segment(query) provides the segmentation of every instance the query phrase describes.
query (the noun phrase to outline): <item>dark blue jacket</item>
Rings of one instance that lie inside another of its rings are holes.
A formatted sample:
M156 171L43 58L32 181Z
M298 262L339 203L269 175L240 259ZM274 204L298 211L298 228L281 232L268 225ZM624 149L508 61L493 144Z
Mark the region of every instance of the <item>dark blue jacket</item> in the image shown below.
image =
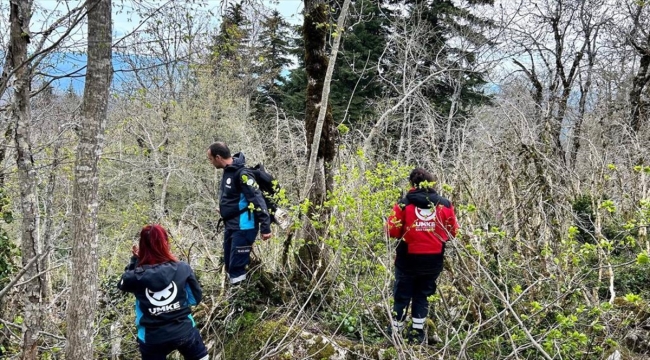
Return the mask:
M135 305L136 313L136 324L140 341L150 344L158 344L185 337L196 326L189 307L200 303L202 296L202 290L190 266L184 262L170 262L154 265L137 266L137 257L132 257L130 264L126 267L118 286L120 290L133 293L136 299Z
M226 230L244 230L255 229L257 224L262 234L272 233L270 227L271 221L264 199L254 176L250 170L245 166L245 158L242 152L234 155L232 164L225 167L224 170L220 188L220 213L224 221ZM244 210L251 208L250 204L252 204L252 210L248 211Z

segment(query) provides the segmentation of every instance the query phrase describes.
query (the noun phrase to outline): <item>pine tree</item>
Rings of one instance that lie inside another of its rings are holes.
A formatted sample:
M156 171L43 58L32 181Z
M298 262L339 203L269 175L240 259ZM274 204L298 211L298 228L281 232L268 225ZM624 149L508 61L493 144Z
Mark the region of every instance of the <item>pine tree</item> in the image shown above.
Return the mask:
M349 23L355 25L350 29L345 29L331 86L330 101L333 117L337 123L346 122L354 124L374 113L373 102L382 95L382 86L377 77L377 64L384 50L388 28L390 11L380 5L381 1L355 1L352 5L355 11L351 16ZM302 55L298 56L300 66L292 71L281 87L282 94L281 103L284 110L289 114L298 118L304 117L305 91L307 84L307 77L304 69ZM294 44L295 48L299 50L303 48L302 39L298 39ZM339 34L338 28L329 32L329 37L334 33ZM295 32L300 32L301 28L297 28ZM334 11L335 17L338 12Z
M227 67L237 68L242 58L242 49L243 45L247 40L249 35L246 27L249 23L245 16L241 3L232 3L226 10L223 17L218 35L214 39L214 44L212 48L212 53L213 61L218 68Z
M366 117L373 115L375 108L373 104L382 94L382 86L378 79L377 65L386 45L386 39L391 13L388 9L381 7L379 2L373 1L356 1L353 5L354 13L349 23L356 23L351 31L345 31L336 67L330 100L332 104L333 116L339 122L344 121L354 125Z
M289 43L289 53L297 59L298 66L290 71L288 75L284 78L278 89L278 103L288 116L294 117L298 119L304 118L305 114L306 93L307 83L307 76L304 64L304 43L302 37L302 26L295 26L291 28L292 37Z
M230 3L223 16L218 35L214 37L214 43L212 47L212 58L213 74L216 80L214 85L218 86L221 82L226 81L236 86L235 94L246 100L246 113L251 110L256 92L261 84L260 69L260 48L257 44L251 21L247 16L247 2L240 1L235 3Z
M418 27L418 40L427 46L426 52L428 56L422 57L421 68L427 70L451 69L444 74L425 86L422 92L436 107L442 114L449 113L456 90L460 86L460 94L457 94L460 105L458 115L464 115L468 106L489 102L490 98L483 93L483 88L487 83L484 73L475 70L477 66L477 54L475 49L490 43L483 33L483 29L488 28L493 24L490 20L478 17L467 8L460 7L452 0L407 0L403 2L408 8L407 20L411 28L406 30L414 31ZM468 5L492 5L494 0L471 0Z
M271 103L278 103L280 99L280 92L278 88L285 80L281 73L293 63L291 56L292 47L291 49L292 32L290 24L283 18L279 11L273 10L270 15L266 17L262 23L263 30L260 35L260 43L267 45L261 52L262 67L260 75L264 78L262 83L259 105L265 105Z

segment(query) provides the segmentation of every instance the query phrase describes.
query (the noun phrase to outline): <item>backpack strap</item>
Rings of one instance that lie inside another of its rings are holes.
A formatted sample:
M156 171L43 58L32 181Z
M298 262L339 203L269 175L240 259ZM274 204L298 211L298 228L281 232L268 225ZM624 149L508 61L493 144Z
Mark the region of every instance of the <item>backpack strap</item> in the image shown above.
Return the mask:
M239 211L239 212L227 217L222 216L221 219L222 219L224 223L241 215L249 211L248 207L244 207L244 208ZM246 167L244 166L237 170L236 171L234 176L235 180L235 186L241 191L242 191L240 183L241 178L240 180L241 173Z
M405 194L398 200L398 204L402 210L402 217L400 220L404 227L405 221L405 215L406 217L405 211L406 207L411 203L408 199L406 194Z
M235 185L241 192L241 185L240 183L241 179L241 175L242 171L247 167L245 166L240 167L242 168L237 169L234 176L235 181Z
M408 199L406 195L403 195L398 201L398 203L402 209L407 208L405 207L409 205L411 203Z

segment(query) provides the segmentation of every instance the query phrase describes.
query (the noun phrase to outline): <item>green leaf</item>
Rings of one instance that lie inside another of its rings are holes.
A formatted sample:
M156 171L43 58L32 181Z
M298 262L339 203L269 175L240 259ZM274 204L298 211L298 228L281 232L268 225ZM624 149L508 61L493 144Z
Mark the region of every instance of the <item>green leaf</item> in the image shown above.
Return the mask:
M350 129L344 124L342 123L337 126L337 129L341 135L347 134L349 131Z
M640 296L632 293L629 293L624 296L624 300L627 302L635 304L641 301L642 299Z

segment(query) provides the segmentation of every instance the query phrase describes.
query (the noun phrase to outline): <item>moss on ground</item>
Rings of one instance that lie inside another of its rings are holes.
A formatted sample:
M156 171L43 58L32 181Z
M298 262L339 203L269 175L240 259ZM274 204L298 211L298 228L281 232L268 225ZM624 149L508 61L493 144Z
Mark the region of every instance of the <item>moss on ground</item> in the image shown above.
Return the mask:
M230 335L228 341L225 343L221 359L226 360L237 360L256 359L265 355L274 360L305 359L322 360L343 360L370 359L386 360L400 358L397 354L405 350L419 358L433 358L436 351L435 347L425 346L408 346L400 351L388 342L374 345L364 344L342 337L330 337L326 335L312 333L298 329L290 329L282 318L273 320L263 320L259 322L242 326L235 334ZM269 353L274 350L274 354Z
M277 345L290 330L281 320L266 320L241 331L231 337L231 340L225 343L223 357L224 360L233 360L254 359L259 351L270 346ZM279 354L278 359L282 359Z

